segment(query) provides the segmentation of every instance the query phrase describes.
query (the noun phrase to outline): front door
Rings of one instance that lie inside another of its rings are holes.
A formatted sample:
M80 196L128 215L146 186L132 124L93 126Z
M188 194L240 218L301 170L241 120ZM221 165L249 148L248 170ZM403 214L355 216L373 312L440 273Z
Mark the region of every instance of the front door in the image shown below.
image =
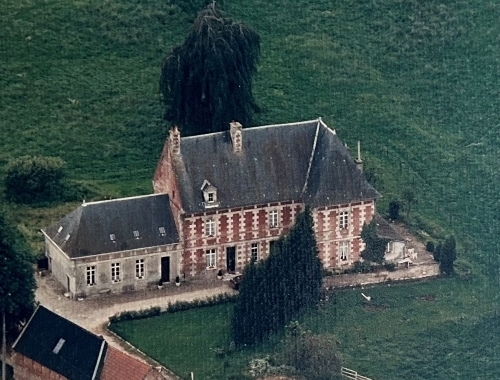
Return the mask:
M235 272L235 268L236 262L235 257L236 247L229 247L226 249L227 267L227 271L230 272Z
M170 257L161 257L161 278L162 282L169 282L170 280Z

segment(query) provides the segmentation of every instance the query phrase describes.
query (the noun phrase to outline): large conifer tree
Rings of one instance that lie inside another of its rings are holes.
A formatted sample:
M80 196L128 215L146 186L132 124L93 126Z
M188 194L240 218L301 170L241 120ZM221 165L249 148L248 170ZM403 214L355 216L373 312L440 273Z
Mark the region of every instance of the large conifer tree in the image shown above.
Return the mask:
M246 268L240 290L240 294L234 309L232 324L232 334L234 341L238 344L251 344L265 339L268 335L281 329L286 325L303 310L315 306L319 299L322 282L321 267L313 227L313 223L309 208L298 215L295 225L286 237L279 240L268 258L264 261L256 264L252 263Z
M213 2L199 13L192 26L184 43L174 48L163 61L160 83L161 96L166 107L165 118L170 122L179 126L185 136L226 130L233 119L245 125L249 125L253 113L259 110L252 93L252 79L257 70L257 66L260 56L260 38L256 32L243 24L226 19Z
M0 211L0 313L5 313L7 322L7 326L11 327L29 318L34 310L34 291L36 287L33 271L31 264L31 258L27 250L23 237L17 229L13 227L5 217L4 213Z

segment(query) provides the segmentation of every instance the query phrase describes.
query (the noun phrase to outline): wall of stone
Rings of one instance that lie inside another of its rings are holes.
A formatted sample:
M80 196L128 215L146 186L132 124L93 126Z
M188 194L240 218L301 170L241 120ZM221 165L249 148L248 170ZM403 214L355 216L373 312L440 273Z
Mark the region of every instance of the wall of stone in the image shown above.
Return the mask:
M126 291L141 290L157 285L161 275L161 257L170 257L170 281L174 281L176 276L181 272L179 270L181 251L177 244L143 249L104 254L76 259L74 260L75 270L75 287L76 291L74 296L86 296L110 292L117 293ZM91 286L87 285L87 268L91 266L95 266L96 272L96 284ZM112 282L111 263L120 263L120 281ZM136 260L144 259L144 274L143 278L136 278Z

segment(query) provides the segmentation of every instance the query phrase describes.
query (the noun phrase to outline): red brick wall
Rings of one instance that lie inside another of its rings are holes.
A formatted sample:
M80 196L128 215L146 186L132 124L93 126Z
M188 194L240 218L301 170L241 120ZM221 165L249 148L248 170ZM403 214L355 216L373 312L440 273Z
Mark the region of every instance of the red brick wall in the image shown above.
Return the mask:
M14 353L13 357L14 379L17 380L68 380L67 378L57 373L22 355L18 353Z
M223 210L219 210L193 215L186 215L183 222L183 235L185 246L183 265L183 272L188 276L194 276L206 271L205 251L214 248L217 253L217 269L227 270L226 255L226 248L231 247L236 247L236 270L241 271L250 260L251 254L251 244L256 242L259 246L259 258L266 258L269 253L269 241L276 240L282 234L287 232L292 225L298 212L303 209L303 205L291 202L287 202ZM211 237L204 236L204 221L211 218L216 222L216 237ZM270 210L278 210L279 226L275 228L269 228L269 214Z
M174 215L174 219L177 225L178 230L181 231L180 220L180 211L182 210L182 206L178 181L173 169L173 159L170 151L169 150L169 139L167 139L164 146L163 151L155 171L153 182L154 194L165 193L169 195L170 201Z
M315 231L318 245L319 255L323 263L326 268L338 268L351 265L360 259L360 253L364 248L364 244L360 238L363 223L371 221L375 211L375 201L368 201L358 203L331 206L314 209L312 213L315 227ZM349 251L348 260L344 261L340 260L339 244L346 241L349 245ZM340 212L348 211L349 218L348 227L341 230L339 226L340 220Z
M266 258L269 254L269 242L288 232L295 221L296 215L305 207L302 203L292 203L271 204L224 210L211 210L207 213L194 215L186 215L183 224L183 233L185 248L183 263L183 271L188 277L207 272L206 266L205 252L209 249L216 249L217 261L217 269L226 270L226 248L231 247L236 247L236 270L241 272L251 258L251 243L257 243L259 247L259 258ZM320 258L326 268L337 268L351 265L360 259L360 252L365 248L360 236L363 223L368 222L372 219L375 209L374 200L352 204L338 205L314 209L312 213ZM213 219L216 224L216 237L211 237L204 236L204 224L206 219ZM339 261L339 242L349 242L349 253L347 261ZM270 210L278 210L279 228L269 228L269 214ZM339 229L339 216L341 211L347 211L349 216L348 228Z

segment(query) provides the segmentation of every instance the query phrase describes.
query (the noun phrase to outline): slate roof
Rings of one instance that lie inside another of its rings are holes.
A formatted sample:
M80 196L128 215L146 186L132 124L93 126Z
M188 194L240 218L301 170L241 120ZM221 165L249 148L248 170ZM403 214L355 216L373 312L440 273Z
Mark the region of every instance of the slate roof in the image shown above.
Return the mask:
M374 218L376 223L377 223L377 233L379 237L388 239L392 241L405 241L405 238L398 233L384 218L377 213L376 213Z
M243 129L242 137L243 148L241 153L234 153L229 131L182 138L180 146L181 156L174 160L175 171L178 178L183 209L188 213L204 212L202 193L200 187L206 179L218 189L219 208L227 208L292 200L305 202L314 207L353 202L378 198L379 194L365 179L363 174L359 171L349 153L335 133L319 119L310 121Z
M179 236L171 209L168 195L164 194L152 195L96 202L85 203L69 214L43 231L48 236L71 258L83 257L97 254L179 243ZM164 227L165 233L160 233L160 227ZM138 231L139 237L134 236L134 231ZM114 240L109 236L113 234Z
M106 356L100 380L144 380L146 376L151 369L151 366L112 347L109 347Z
M99 378L107 348L107 344L104 339L89 332L75 324L63 318L40 305L37 308L12 348L19 353L71 380L93 380ZM65 339L58 352L54 354L54 349L61 344L61 339Z

